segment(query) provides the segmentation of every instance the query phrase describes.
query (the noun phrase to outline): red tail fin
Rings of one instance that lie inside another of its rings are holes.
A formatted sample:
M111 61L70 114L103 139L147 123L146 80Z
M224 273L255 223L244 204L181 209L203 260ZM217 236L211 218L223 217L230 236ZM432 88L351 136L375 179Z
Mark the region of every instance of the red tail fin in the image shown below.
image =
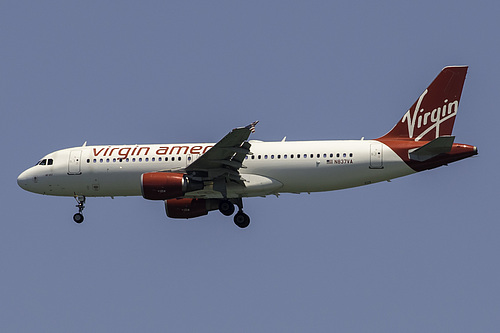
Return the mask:
M445 67L394 127L389 133L378 139L410 139L416 141L430 141L442 136L447 136L451 135L468 67L466 66L452 66L450 67Z

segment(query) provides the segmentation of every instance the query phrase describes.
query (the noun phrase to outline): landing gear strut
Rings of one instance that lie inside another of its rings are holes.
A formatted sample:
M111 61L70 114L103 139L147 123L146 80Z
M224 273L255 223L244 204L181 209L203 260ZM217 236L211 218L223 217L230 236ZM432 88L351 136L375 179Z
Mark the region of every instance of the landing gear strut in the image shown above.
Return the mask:
M83 222L84 221L84 217L82 213L84 208L85 208L85 196L76 196L75 194L75 200L77 201L77 205L76 206L79 210L79 212L75 214L74 214L73 218L74 222L78 223L79 224Z
M219 202L219 210L223 215L228 216L232 215L235 210L235 205L238 206L239 210L234 216L234 223L240 228L247 228L250 223L250 219L248 215L243 212L243 207L242 198L236 199L224 199Z
M239 209L238 213L235 214L234 219L234 223L240 228L244 228L248 227L250 223L250 219L248 215L243 212L243 206L242 199L240 198L236 201L236 205L237 205Z

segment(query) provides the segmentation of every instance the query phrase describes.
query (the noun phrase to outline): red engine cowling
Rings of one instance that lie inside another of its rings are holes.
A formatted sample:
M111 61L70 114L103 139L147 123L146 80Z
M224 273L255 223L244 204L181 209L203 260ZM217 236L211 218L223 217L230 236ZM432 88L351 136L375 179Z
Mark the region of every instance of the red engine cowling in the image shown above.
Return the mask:
M165 208L167 216L173 218L192 218L207 215L209 211L213 210L218 209L218 200L214 199L203 199L184 198L180 199L175 199L165 200Z
M203 189L203 182L190 179L186 174L163 172L154 172L150 173L146 173L141 176L141 187L143 198L151 200L164 200L171 199L183 196L187 192L199 190Z

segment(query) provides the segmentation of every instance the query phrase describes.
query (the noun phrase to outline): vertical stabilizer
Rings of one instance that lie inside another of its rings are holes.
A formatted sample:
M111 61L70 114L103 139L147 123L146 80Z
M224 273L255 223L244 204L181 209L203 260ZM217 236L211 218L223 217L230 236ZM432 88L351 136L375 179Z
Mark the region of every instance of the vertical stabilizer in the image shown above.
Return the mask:
M431 141L441 136L451 136L468 67L466 66L451 66L444 68L424 92L422 93L411 107L389 133L378 139L395 140Z

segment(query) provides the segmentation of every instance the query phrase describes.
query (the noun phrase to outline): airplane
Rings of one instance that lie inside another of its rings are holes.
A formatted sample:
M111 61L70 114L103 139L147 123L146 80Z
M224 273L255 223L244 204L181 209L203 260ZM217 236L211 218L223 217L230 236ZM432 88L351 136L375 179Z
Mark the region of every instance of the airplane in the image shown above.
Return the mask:
M246 228L250 222L249 216L243 212L243 198L291 193L307 193L337 190L381 182L446 165L478 154L477 148L471 145L455 143L452 132L468 67L464 66L450 66L444 68L390 131L383 136L372 140L290 141L270 142L248 140L258 121L244 127L236 128L216 143L152 144L87 146L86 141L82 146L59 150L46 155L34 166L21 173L17 180L20 187L27 191L46 195L74 197L77 202L78 213L73 216L75 223L81 223L84 219L83 212L87 197L141 196L145 199L163 201L167 217L188 219L205 215L210 211L218 210L225 216L232 216L237 205L238 211L234 216L234 223L241 228Z

